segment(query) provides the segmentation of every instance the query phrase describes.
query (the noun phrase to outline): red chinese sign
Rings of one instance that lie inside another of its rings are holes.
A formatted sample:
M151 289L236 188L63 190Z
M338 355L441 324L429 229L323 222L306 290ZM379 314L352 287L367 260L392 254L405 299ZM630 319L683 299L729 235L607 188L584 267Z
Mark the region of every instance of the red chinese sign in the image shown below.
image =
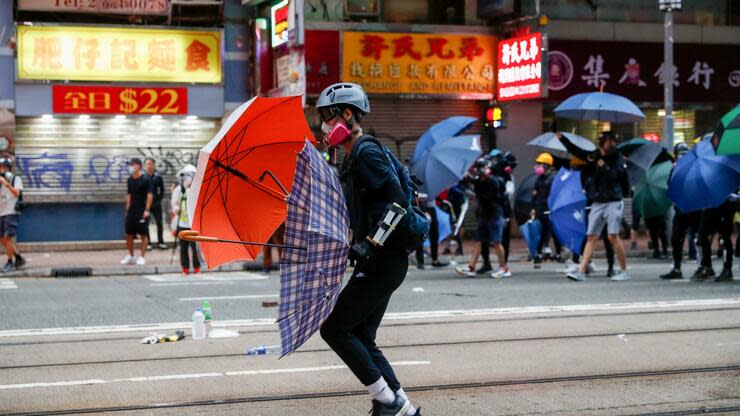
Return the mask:
M498 101L538 98L542 96L542 40L540 32L528 35L500 41L498 45L497 92Z
M319 94L323 89L329 85L340 81L340 36L338 31L310 30L305 30L306 90L308 94Z
M98 86L68 86L54 85L53 90L53 113L96 114L137 114L148 115L159 114L166 115L187 114L187 88L118 87Z

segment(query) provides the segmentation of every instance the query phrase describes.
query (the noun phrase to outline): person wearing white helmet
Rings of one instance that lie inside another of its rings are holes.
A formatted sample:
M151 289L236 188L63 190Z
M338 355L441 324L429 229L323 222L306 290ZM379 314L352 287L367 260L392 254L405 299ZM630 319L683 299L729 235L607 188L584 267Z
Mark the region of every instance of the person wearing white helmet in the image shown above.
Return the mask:
M188 230L191 228L187 212L187 192L191 186L196 172L196 167L191 164L186 164L178 173L179 182L172 187L170 204L171 208L170 210L172 218L171 228L176 236L183 230ZM190 267L189 250L192 251L192 264L194 273L199 273L201 266L196 243L192 241L179 240L181 265L183 274L190 275Z
M372 399L372 416L394 416L421 415L421 411L412 406L401 386L390 364L375 342L377 330L393 293L403 283L408 267L408 251L393 244L400 237L396 227L410 209L407 193L402 186L398 171L399 161L372 136L364 134L360 122L370 111L368 96L360 85L348 83L338 83L328 87L321 92L316 105L321 118L326 144L331 147L342 146L346 153L341 175L350 216L350 224L353 234L353 243L349 256L357 262L353 275L340 294L336 305L320 331L322 337L354 374L367 387Z

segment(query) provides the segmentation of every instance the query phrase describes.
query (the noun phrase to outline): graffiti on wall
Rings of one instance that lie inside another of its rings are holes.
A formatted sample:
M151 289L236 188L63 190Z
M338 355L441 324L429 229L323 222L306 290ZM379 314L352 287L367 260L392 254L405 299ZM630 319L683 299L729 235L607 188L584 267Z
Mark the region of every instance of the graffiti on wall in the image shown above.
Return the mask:
M34 156L19 156L17 159L17 166L21 175L26 178L27 183L26 188L62 189L67 192L71 191L72 180L72 174L74 167L67 154L50 154L44 151L42 154Z

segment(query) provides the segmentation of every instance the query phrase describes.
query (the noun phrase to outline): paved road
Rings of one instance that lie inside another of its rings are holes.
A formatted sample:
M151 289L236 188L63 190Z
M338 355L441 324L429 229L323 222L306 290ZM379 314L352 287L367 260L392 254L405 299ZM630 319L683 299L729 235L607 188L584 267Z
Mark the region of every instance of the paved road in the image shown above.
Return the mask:
M667 268L664 264L643 261L632 266L633 281L612 283L599 274L584 283L569 282L552 263L537 271L526 264L515 264L513 279L459 278L452 270L412 271L393 300L378 339L414 400L423 406L425 415L574 414L659 414L663 412L740 414L740 283L661 282L656 276ZM242 272L206 275L197 279L170 275L77 279L0 279L0 414L44 414L95 409L128 415L209 414L226 415L363 415L369 408L368 396L318 336L311 339L299 352L278 361L275 356L244 356L248 346L277 344L280 338L273 323L277 309L261 307L263 301L277 299L278 277ZM194 306L206 298L212 303L217 326L240 331L240 337L141 346L137 341L151 331L169 332L186 327Z

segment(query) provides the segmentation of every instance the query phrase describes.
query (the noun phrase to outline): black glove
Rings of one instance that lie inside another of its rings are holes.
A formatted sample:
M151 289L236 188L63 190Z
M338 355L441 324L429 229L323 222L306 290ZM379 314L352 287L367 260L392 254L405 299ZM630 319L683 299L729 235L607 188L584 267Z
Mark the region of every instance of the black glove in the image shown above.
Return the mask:
M349 259L356 261L360 263L369 261L373 254L374 248L372 244L366 239L354 244L351 248L349 252Z

